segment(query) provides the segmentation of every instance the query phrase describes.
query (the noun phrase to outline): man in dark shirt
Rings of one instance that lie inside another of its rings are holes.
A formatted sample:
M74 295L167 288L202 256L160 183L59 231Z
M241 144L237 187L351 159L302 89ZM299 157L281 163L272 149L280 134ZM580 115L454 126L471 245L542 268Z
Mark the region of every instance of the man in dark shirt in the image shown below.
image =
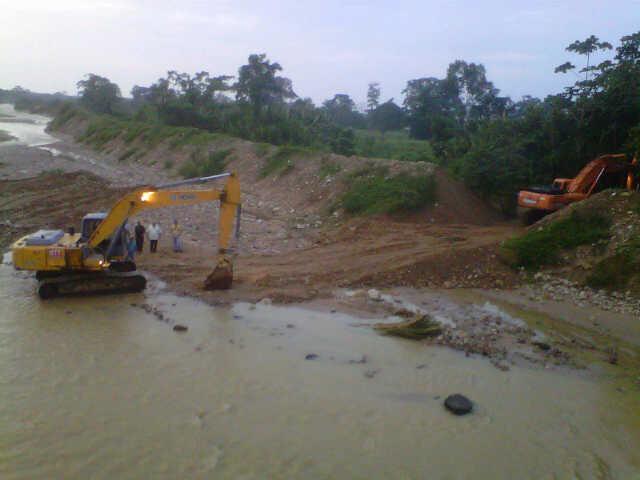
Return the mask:
M138 221L135 227L135 238L136 248L138 252L142 252L143 250L144 239L146 228Z

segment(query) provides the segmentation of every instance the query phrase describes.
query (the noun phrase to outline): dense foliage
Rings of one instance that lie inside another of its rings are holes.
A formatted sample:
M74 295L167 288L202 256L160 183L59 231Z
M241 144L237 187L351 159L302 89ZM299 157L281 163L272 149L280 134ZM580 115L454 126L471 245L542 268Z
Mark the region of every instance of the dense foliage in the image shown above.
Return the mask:
M92 74L78 83L81 104L98 113L115 115L154 125L154 131L161 131L162 125L190 128L236 136L258 142L336 152L341 154L391 158L408 161L432 161L443 165L465 181L469 186L510 215L515 209L517 190L532 184L548 183L555 177L572 177L584 165L599 154L623 152L632 154L640 150L640 36L640 32L622 38L617 47L592 35L585 40L573 42L566 50L585 59L578 81L563 92L540 99L526 96L517 101L502 95L489 79L484 65L457 60L449 65L444 78L427 77L408 80L401 106L392 99L381 101L382 89L376 81L368 84L366 108L359 108L349 95L339 92L319 106L295 93L291 80L281 75L282 66L261 54L249 55L247 63L239 68L237 78L229 75L212 75L204 71L191 74L171 71L151 85L133 87L131 100L121 98L118 86L106 78ZM28 104L31 93L17 87L11 91L0 91L0 98ZM595 65L590 62L597 51L612 53L610 59ZM556 68L556 74L562 74L577 68L569 60ZM57 94L46 98L53 103L63 98Z
M566 89L564 93L549 96L543 100L527 97L516 103L496 97L488 88L482 89L484 101L473 101L465 122L457 108L426 135L432 142L442 161L477 191L499 204L506 213L514 211L517 190L533 183L548 183L555 177L572 177L590 160L601 154L625 152L633 156L640 148L640 32L622 38L613 58L597 65L589 65L589 55L598 49L609 50L611 45L592 36L583 42L575 42L566 49L587 56L585 67L580 70L585 77ZM568 61L555 70L561 73L576 67ZM441 109L426 117L432 122L443 116Z
M434 202L436 190L435 180L432 175L418 175L400 174L390 177L385 169L373 168L354 173L351 177L349 190L343 195L341 204L347 212L354 214L365 214L407 212L416 211Z

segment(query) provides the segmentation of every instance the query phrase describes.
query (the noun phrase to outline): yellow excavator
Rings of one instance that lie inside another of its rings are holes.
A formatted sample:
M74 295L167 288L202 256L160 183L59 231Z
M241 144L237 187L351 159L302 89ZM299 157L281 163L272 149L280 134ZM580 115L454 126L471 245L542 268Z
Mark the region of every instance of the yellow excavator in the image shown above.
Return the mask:
M235 218L235 237L239 235L241 209L239 180L235 172L216 175L190 179L158 186L148 186L137 188L120 199L108 213L90 213L82 219L81 231L77 233L72 229L66 233L62 230L41 230L17 240L12 246L12 261L15 269L34 271L39 282L38 294L43 300L66 294L138 292L146 288L146 277L136 272L135 263L126 259L126 225L129 218L142 211L172 206L185 206L208 202L220 201L218 240L218 256L216 268L206 279L204 287L208 289L230 289L233 278L233 268L228 248L234 231ZM193 185L206 183L221 179L227 179L223 189L210 188L202 189L184 188Z

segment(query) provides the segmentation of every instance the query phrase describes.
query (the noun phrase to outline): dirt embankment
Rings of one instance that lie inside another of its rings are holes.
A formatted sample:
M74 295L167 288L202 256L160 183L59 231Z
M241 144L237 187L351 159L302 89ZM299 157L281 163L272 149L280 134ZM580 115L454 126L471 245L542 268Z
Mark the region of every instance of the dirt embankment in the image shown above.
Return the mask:
M434 165L301 152L290 159L291 169L264 177L261 171L267 159L256 145L245 141L224 137L212 144L172 147L165 141L143 150L143 139L127 143L118 135L101 146L99 154L72 142L86 131L87 119L73 118L53 132L64 140L36 158L29 158L30 165L56 161L56 168L63 170L87 169L97 172L104 180L82 174L57 174L2 185L0 221L12 223L3 241L40 227L67 227L73 219L76 226L85 212L107 208L122 192L126 185L160 183L178 178L175 172L198 151L212 152L231 148L226 169L239 172L243 194L242 236L235 249L235 288L229 292L203 292L200 285L215 262L215 235L218 210L208 205L160 210L140 215L143 221L157 220L168 231L172 219L177 218L185 229L185 253L170 253L168 235L161 241L162 254L153 256L145 252L137 259L142 268L157 274L182 293L195 294L211 302L254 301L266 297L285 302L308 300L320 296L329 296L336 287L387 286L502 287L512 285L516 280L514 273L495 259L499 242L514 232L515 227L501 222L499 216L466 188ZM411 215L350 217L339 209L332 209L348 186L351 172L384 166L390 174L402 172L433 172L437 181L437 199L434 205ZM136 146L140 152L135 159L122 160L123 153Z
M87 172L63 173L46 173L35 177L19 180L0 180L0 248L4 250L17 238L39 229L48 227L65 229L69 226L78 226L79 220L87 213L93 211L107 210L127 189L107 188L103 179Z

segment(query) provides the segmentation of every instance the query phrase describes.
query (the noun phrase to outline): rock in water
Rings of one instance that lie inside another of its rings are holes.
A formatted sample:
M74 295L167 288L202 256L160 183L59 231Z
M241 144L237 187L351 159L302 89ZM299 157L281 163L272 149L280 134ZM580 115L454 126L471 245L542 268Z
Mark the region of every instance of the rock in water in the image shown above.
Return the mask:
M460 394L454 394L447 397L444 402L445 407L450 411L456 415L463 415L468 413L472 411L473 407L473 403L466 397Z

